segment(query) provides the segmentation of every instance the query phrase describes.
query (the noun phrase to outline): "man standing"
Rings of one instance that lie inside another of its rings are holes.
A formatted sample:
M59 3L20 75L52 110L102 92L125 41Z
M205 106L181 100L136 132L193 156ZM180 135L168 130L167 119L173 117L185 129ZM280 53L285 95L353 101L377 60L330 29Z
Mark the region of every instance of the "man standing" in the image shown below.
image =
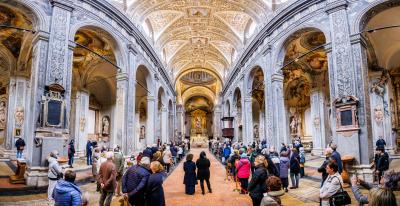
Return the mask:
M334 143L332 143L331 146L330 146L333 151L331 157L331 159L335 161L336 162L338 166L338 171L340 175L342 173L342 169L343 167L340 153L339 153L336 151L337 147L338 146Z
M15 146L17 149L17 153L16 158L19 159L17 158L22 158L22 154L25 146L25 141L20 137L19 137L15 144Z
M86 153L87 161L87 165L92 165L92 144L90 140L88 140L86 146Z
M123 154L120 151L120 150L119 146L116 146L114 150L114 162L116 169L117 172L116 179L117 182L116 191L117 196L123 195L121 193L121 179L123 174L124 164L125 163Z
M58 152L59 151L55 150L50 153L50 157L48 159L49 164L48 177L49 181L48 190L48 200L53 200L53 191L56 184L59 179L63 177L62 169L58 162L57 157L58 159Z
M389 169L389 156L385 151L384 147L381 146L376 148L376 152L374 161L375 167L375 174L377 175L378 183L380 182L381 178L385 171Z
M98 176L98 181L100 185L100 189L101 195L99 205L102 206L110 206L114 193L116 186L116 168L113 162L113 152L107 152L106 155L107 161L101 164Z
M145 204L145 196L144 198L147 183L150 175L150 159L147 157L142 157L140 165L136 165L129 168L124 175L122 179L122 190L124 194L125 197L128 198L130 204L136 206L144 206Z

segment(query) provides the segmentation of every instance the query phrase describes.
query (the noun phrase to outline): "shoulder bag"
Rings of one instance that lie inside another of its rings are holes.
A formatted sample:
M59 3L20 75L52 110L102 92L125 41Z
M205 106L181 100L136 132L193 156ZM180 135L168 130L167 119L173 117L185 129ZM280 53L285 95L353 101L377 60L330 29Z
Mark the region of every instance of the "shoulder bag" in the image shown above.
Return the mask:
M329 202L331 206L338 206L347 205L351 204L351 199L348 193L344 190L343 189L342 185L339 178L335 176L339 181L340 186L340 190L332 196L329 198Z

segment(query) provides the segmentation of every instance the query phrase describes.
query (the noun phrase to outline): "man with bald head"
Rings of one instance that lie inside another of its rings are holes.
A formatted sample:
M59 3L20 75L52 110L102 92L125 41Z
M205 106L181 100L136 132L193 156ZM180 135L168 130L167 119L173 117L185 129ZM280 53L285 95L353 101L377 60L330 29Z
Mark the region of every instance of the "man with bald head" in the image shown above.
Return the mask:
M117 172L116 167L113 161L114 152L110 151L106 153L106 155L107 161L101 164L98 176L98 181L100 184L101 190L100 188L101 193L100 202L99 206L109 206L110 204L116 188L116 176Z

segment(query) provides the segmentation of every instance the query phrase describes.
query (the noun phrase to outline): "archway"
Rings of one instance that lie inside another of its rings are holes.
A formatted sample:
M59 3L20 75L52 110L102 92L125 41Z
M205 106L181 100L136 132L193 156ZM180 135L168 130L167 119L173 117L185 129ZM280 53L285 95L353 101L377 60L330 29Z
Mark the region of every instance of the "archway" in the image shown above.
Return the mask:
M169 140L174 141L175 143L176 139L175 132L175 127L174 122L175 124L174 117L174 113L173 104L171 99L169 99L168 104L168 129L167 127L168 132L168 136Z
M15 149L15 140L19 137L25 139L27 145L32 145L28 142L30 134L28 132L29 125L26 120L29 107L30 107L30 86L31 72L34 60L32 54L32 43L33 33L11 28L1 28L0 33L0 152L1 156L15 158L15 153L11 151ZM32 11L17 3L11 5L0 3L0 24L28 29L32 29L39 25L34 25L36 19ZM28 148L28 153L31 148Z
M206 146L208 138L213 135L212 125L213 117L213 111L214 103L208 97L198 94L192 96L185 101L184 106L185 106L186 134L189 134L190 138L190 141L194 144L198 146Z
M290 36L284 47L284 65L289 64L283 69L284 79L284 90L285 106L287 110L288 122L286 123L288 132L293 142L296 138L300 138L307 152L312 150L312 154L321 155L324 147L330 140L331 134L329 117L330 111L330 105L327 55L325 50L321 49L312 52L301 58L298 57L306 53L318 46L325 44L325 37L323 33L316 29L303 29Z
M154 143L153 125L154 123L149 116L154 114L154 108L151 107L149 103L154 101L154 97L151 96L153 95L149 92L149 88L152 86L151 75L148 69L145 66L141 65L136 69L136 78L135 101L135 119L137 120L135 126L135 143L137 149L143 149L148 145Z
M87 139L96 142L100 145L105 145L109 147L114 147L114 144L122 145L116 141L116 118L117 80L116 78L118 70L115 66L93 54L93 51L103 56L116 65L117 62L115 54L117 47L115 40L104 30L93 26L86 26L79 29L75 34L74 41L88 48L92 51L82 47L76 46L73 52L73 56L71 104L71 125L70 129L71 133L75 139L78 155L84 155Z
M264 74L262 68L257 66L252 69L249 75L249 83L251 89L250 93L251 97L251 115L249 120L247 120L247 124L249 131L253 131L250 134L251 136L250 142L254 142L264 140L265 138L264 130L265 126L264 119L265 121L265 95Z
M166 97L164 90L161 86L158 91L158 97L157 116L156 137L163 143L167 143L168 141L168 132L167 128L168 114L167 108Z
M364 36L367 41L366 48L366 53L368 69L368 73L370 92L370 100L372 132L373 141L376 142L380 136L386 141L386 149L389 153L393 153L400 148L400 136L399 138L400 127L400 44L399 40L400 28L391 28L373 32L365 32ZM364 15L364 20L360 26L364 31L387 26L400 25L400 20L397 18L392 18L400 13L400 6L390 7L390 4L381 4L372 9Z
M241 100L242 102L241 93L241 92L239 88L236 88L234 94L233 102L235 111L234 111L235 133L235 138L234 140L241 142L243 141L243 134L242 115L242 105Z

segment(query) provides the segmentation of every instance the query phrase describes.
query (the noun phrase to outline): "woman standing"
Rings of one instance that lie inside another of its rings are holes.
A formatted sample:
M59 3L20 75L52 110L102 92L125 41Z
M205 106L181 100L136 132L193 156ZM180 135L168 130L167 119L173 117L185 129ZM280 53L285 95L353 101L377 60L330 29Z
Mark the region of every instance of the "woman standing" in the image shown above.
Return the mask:
M151 174L148 180L147 187L147 205L150 206L165 206L165 200L164 191L162 185L165 179L166 179L166 175L164 171L164 169L160 162L156 161L152 161L154 162L151 162L150 168L153 174Z
M195 185L197 184L196 173L196 164L192 161L193 159L193 154L188 154L186 157L186 161L183 166L184 168L185 175L184 176L184 180L183 184L185 184L185 194L192 195L195 193Z
M248 187L248 191L253 203L253 206L259 206L263 198L263 194L267 191L268 187L267 186L266 181L268 177L268 173L267 170L268 164L264 156L262 155L258 155L255 159L254 163L255 169L253 176Z
M92 175L94 179L92 182L94 182L97 178L98 172L98 168L100 167L99 163L100 155L100 151L98 147L97 146L94 150L93 157L91 158L92 160Z
M202 191L203 196L205 194L204 187L204 179L206 182L209 193L212 193L212 191L209 179L210 177L210 172L209 167L210 169L210 163L209 159L206 158L206 154L203 150L200 154L200 158L196 161L197 171L197 179L200 180L200 184Z
M247 193L248 183L248 179L250 176L251 165L249 160L248 160L246 152L241 155L241 159L237 162L236 167L237 173L237 177L239 178L241 185L241 190L240 194L245 194Z
M300 157L296 148L292 148L292 152L293 152L290 158L290 176L292 184L292 188L291 186L290 189L295 189L299 187L300 171Z
M338 172L338 167L337 163L333 160L329 161L326 167L326 170L328 174L328 176L320 190L320 192L321 206L328 206L330 205L329 200L331 196L332 196L340 190L343 183L343 181L341 176Z

